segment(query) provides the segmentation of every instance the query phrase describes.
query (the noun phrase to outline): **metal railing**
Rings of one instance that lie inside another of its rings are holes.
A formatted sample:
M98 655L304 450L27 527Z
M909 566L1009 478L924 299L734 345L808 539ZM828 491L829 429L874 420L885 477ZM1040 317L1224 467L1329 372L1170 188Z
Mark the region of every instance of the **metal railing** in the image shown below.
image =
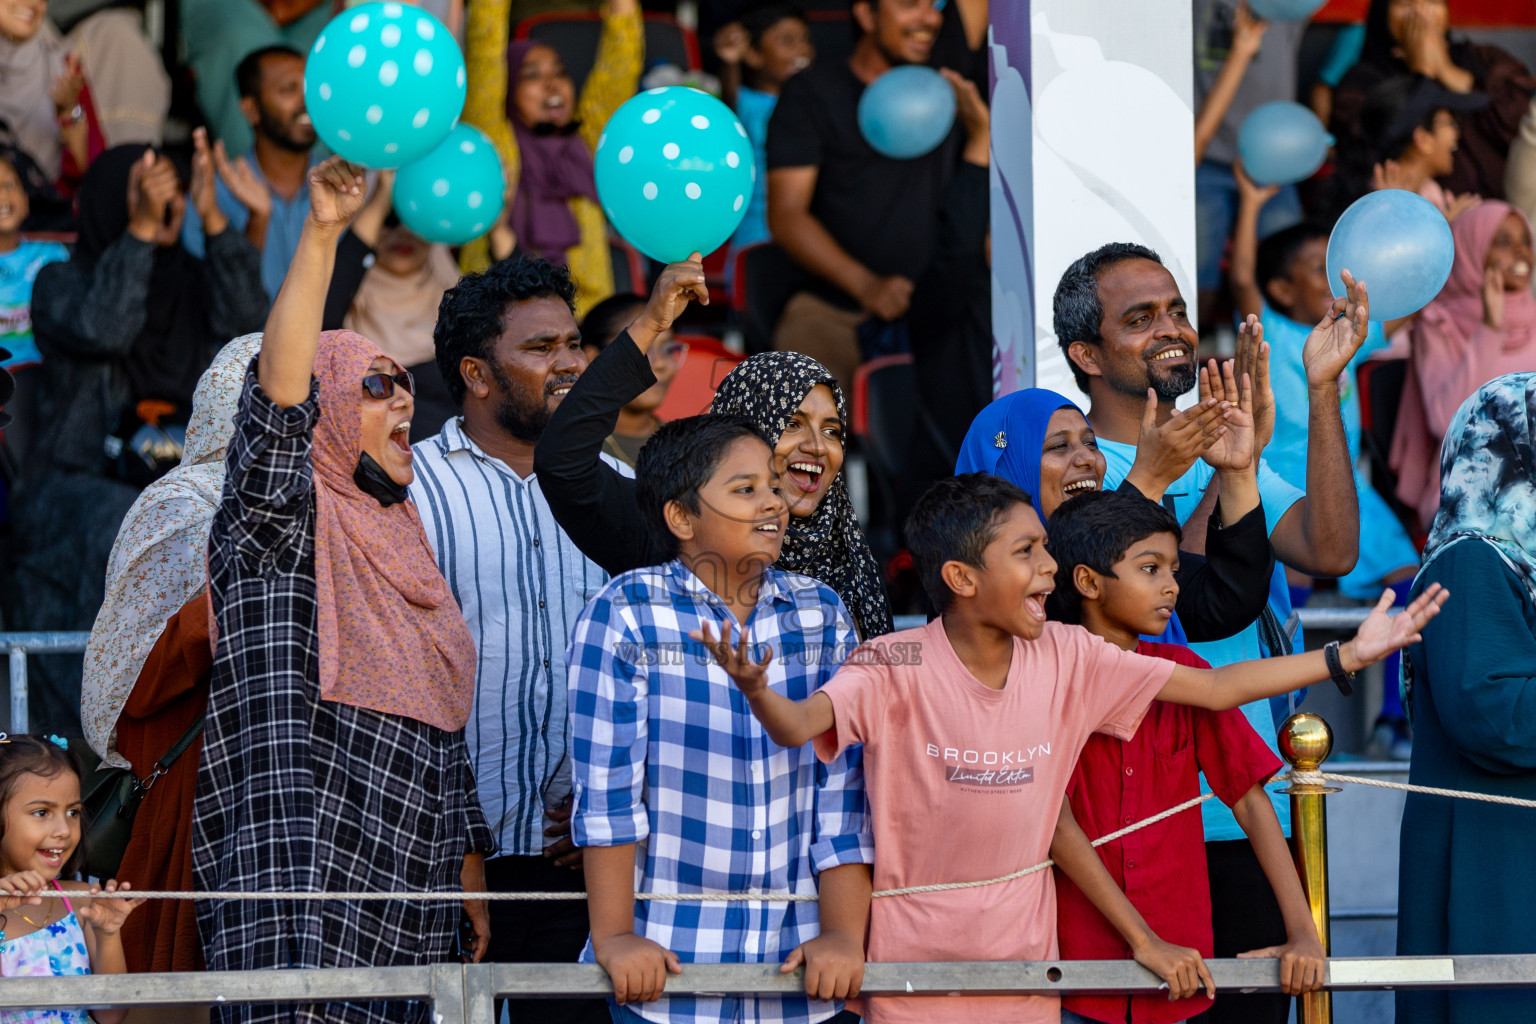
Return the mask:
M612 985L600 966L565 964L442 964L433 966L7 978L0 990L0 1010L129 1007L399 1000L429 1001L436 1024L495 1024L496 998L607 997ZM1159 978L1132 961L892 963L866 965L863 996L977 995L1060 995L1098 993L1155 994L1166 988ZM1536 954L1429 957L1333 958L1328 961L1326 988L1331 991L1536 987ZM673 995L783 995L803 992L800 973L781 974L777 964L690 964L666 981L666 992ZM1280 991L1278 960L1206 960L1218 991Z
M27 655L39 653L72 653L84 651L89 634L85 632L0 632L0 653L9 656L10 731L20 734L27 731L29 721ZM1298 612L1302 628L1321 630L1351 630L1358 627L1368 613L1370 608L1359 607L1302 608ZM927 620L922 616L896 616L894 622L896 629L920 628Z

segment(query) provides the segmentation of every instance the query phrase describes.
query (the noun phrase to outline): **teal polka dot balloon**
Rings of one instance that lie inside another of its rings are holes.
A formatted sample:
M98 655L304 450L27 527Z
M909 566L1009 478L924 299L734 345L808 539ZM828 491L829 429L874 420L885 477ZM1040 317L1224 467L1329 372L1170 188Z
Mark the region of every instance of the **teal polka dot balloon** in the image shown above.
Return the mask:
M384 0L350 8L329 22L312 45L305 70L305 100L317 132L331 150L351 161L375 168L395 168L424 156L441 143L460 116L465 101L467 77L463 57L451 33L431 14L397 0Z
M595 178L600 201L611 225L642 253L665 264L682 261L695 251L708 255L728 240L742 220L751 197L756 174L752 146L741 123L724 103L700 91L680 85L647 90L621 105L605 127L595 154Z
M487 136L472 126L460 124L430 154L397 170L392 203L402 223L427 240L458 246L488 232L502 213L505 179L499 156Z

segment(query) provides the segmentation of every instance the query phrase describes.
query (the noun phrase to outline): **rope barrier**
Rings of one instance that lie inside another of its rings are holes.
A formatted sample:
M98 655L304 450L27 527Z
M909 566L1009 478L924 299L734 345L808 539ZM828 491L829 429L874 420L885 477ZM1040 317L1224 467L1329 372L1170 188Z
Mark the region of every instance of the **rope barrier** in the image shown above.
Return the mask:
M211 891L201 892L130 890L126 892L100 893L94 898L111 899L217 900L310 902L326 900L345 901L542 901L586 899L585 892L253 892ZM1297 785L1320 785L1329 781L1536 809L1536 800L1399 783L1328 772L1292 770L1278 774L1273 781L1288 780ZM649 893L635 893L635 900L679 902L813 902L819 898L813 893L730 892L726 893ZM990 886L1016 880L1050 868L1055 862L1049 859L1009 874L985 880L918 885L872 892L872 898L885 898ZM1213 797L1213 793L1205 793L1094 840L1091 845L1096 848L1196 807Z

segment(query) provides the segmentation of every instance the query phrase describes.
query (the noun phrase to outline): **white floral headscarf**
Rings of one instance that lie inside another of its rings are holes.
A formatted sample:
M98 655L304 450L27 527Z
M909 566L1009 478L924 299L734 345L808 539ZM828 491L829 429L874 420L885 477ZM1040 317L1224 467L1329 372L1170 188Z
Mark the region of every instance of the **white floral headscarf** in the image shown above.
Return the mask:
M262 334L249 334L227 344L198 381L180 465L145 489L123 519L108 565L105 601L95 621L86 650L80 714L87 742L110 765L129 766L116 749L116 724L149 655L171 616L206 587L208 537L224 483L224 455L233 433L232 421L250 362L261 347Z

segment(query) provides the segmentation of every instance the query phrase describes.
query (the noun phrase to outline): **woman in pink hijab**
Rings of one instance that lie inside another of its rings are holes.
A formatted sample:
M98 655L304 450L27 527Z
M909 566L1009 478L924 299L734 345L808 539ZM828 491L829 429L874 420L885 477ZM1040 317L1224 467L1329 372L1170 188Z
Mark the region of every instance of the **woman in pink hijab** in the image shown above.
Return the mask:
M495 845L480 806L463 734L474 696L476 651L459 607L441 574L406 488L414 477L407 434L414 406L411 375L360 334L319 330L339 237L365 201L363 170L334 157L309 172L310 213L239 399L208 547L208 589L217 635L194 815L192 873L198 889L316 892L484 891L483 858ZM489 937L488 913L480 900L462 906L474 927L456 949L462 903L450 896L433 901L199 902L198 916L209 970L422 965L483 956ZM428 1024L426 1003L375 1002L294 1007L221 1005L212 1012L216 1023L324 1021L328 1024Z
M1439 456L1442 439L1458 407L1486 382L1507 373L1536 370L1536 302L1531 293L1533 254L1532 227L1525 214L1501 201L1486 201L1459 216L1452 225L1456 256L1449 279L1440 294L1422 311L1411 330L1410 372L1403 396L1390 455L1391 467L1398 476L1397 497L1417 512L1425 529L1435 516L1440 496Z

